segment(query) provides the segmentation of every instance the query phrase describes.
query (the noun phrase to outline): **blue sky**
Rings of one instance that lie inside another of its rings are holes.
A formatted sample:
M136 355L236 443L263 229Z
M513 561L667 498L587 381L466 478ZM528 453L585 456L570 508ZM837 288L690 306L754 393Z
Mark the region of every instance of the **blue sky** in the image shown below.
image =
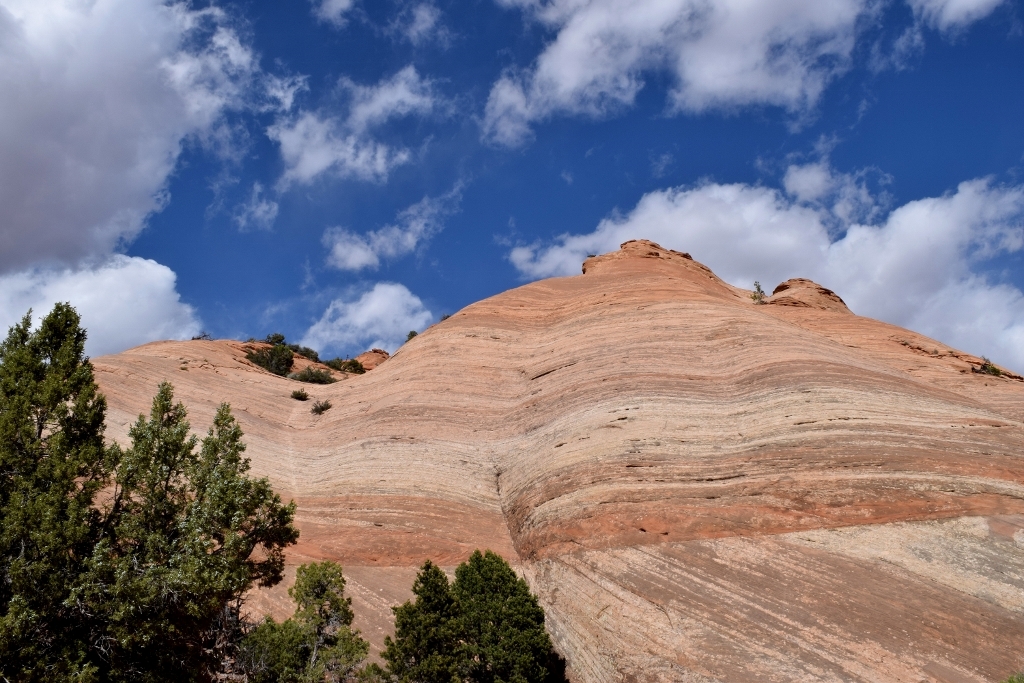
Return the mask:
M245 338L280 331L331 356L354 354L374 345L395 349L407 333L484 297L537 278L578 273L582 258L643 236L688 252L738 287L807 276L837 291L856 312L905 326L1024 371L1024 13L1019 2L995 0L316 0L176 3L157 0L0 0L0 323L10 325L31 307L41 314L56 300L70 300L82 312L96 356L160 338L188 338L204 329L216 337Z

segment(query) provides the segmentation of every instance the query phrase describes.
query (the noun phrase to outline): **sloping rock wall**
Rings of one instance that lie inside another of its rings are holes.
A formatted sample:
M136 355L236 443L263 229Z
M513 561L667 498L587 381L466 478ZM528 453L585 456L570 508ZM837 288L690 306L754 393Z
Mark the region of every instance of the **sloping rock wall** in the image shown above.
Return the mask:
M542 598L555 640L577 681L979 681L999 679L1024 665L1024 381L972 372L982 360L913 333L850 313L838 296L806 280L790 280L761 306L687 255L636 240L614 253L587 259L583 275L536 282L476 303L414 338L371 372L306 390L335 406L319 418L288 396L297 383L251 367L238 342L160 342L96 360L98 379L110 402L109 436L121 440L164 378L173 382L198 431L205 431L219 402L229 401L245 432L254 470L299 504L300 541L289 563L330 557L344 564L360 626L378 648L391 623L390 606L406 599L416 567L427 558L450 567L478 548L492 548L517 564ZM287 613L283 588L253 599L258 609Z

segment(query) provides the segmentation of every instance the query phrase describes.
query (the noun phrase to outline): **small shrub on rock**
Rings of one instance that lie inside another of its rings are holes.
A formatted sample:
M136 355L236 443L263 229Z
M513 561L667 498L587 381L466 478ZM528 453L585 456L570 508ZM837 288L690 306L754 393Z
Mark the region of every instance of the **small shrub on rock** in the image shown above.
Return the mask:
M289 375L290 378L307 383L320 384L329 384L338 381L326 370L320 369L308 366L300 372Z
M310 411L315 415L321 415L331 408L332 406L329 400L324 400L320 401L315 401Z
M309 397L308 393L303 389L298 389L291 392L291 398L301 401L306 401Z
M265 348L250 352L246 354L246 358L251 362L265 369L274 374L281 376L286 376L294 363L292 350L283 344L276 344L269 348Z
M1002 371L987 358L983 356L981 367L976 369L972 368L974 372L996 376L1002 376Z
M319 356L317 351L308 347L301 346L297 344L287 344L288 348L296 354L315 362L320 362Z
M751 297L755 304L766 304L766 294L757 280L754 285L754 290Z
M325 365L337 371L355 374L364 374L366 371L362 364L356 359L346 359L336 358L325 362Z

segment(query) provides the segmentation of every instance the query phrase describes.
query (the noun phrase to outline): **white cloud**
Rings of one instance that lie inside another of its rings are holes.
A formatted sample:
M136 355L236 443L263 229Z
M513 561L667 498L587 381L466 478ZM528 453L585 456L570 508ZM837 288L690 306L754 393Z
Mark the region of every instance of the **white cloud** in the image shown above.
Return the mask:
M267 108L284 112L290 111L298 94L303 91L308 90L308 77L301 75L278 76L268 75L265 82L265 90L267 96L273 104Z
M329 349L357 353L372 347L380 347L392 352L403 342L409 330L421 330L433 320L433 314L426 309L421 300L400 284L383 282L375 284L373 288L354 300L336 299L327 308L320 320L310 327L300 343L325 352Z
M399 213L396 222L361 236L341 228L330 228L323 235L323 245L329 249L327 260L328 265L341 270L357 271L366 268L376 269L380 264L381 259L392 259L413 252L418 245L429 239L442 230L444 219L457 211L461 198L462 184L457 184L453 189L444 195L434 198L426 197Z
M751 287L754 280L774 284L793 277L808 277L839 293L855 312L907 327L973 353L984 354L1019 371L1024 369L1024 295L1014 286L991 282L977 271L989 257L1020 251L1024 245L1024 186L1003 187L983 178L961 183L953 194L907 202L873 223L846 222L840 237L830 233L841 220L832 209L844 200L835 187L851 180L815 163L808 168L790 168L785 181L791 196L764 186L709 184L653 192L645 195L628 215L604 219L591 234L561 236L551 245L519 246L509 256L521 273L532 278L576 273L586 255L614 250L627 239L650 238L670 248L688 251L732 285Z
M268 136L279 143L285 169L277 188L282 191L295 182L309 184L324 173L333 172L343 178L353 177L361 180L384 181L393 168L409 160L408 150L396 150L387 145L345 132L336 119L324 118L314 113L306 112L291 120L278 122L267 129Z
M338 28L343 27L347 22L346 14L351 10L354 5L354 0L311 0L313 4L313 14L320 20L333 25Z
M907 0L917 17L926 24L941 31L956 31L964 28L969 24L986 17L1005 1L1003 0Z
M393 119L414 114L427 115L438 105L438 99L433 91L432 83L420 77L414 66L410 65L399 71L389 79L384 79L374 86L363 86L355 83L348 79L343 79L339 84L351 94L351 101L348 119L348 127L352 130L360 133Z
M867 181L869 175L873 173L879 175L879 183L886 186L892 178L869 168L853 174L836 173L825 155L818 161L801 165L793 164L788 167L783 179L783 186L788 194L803 203L828 209L826 220L832 226L843 228L855 222L872 222L885 210L886 196L877 197L870 191Z
M0 229L0 273L42 261L76 262L82 258L101 257L138 234L149 214L165 206L167 179L175 166L183 140L191 136L216 146L225 140L222 120L225 111L248 106L261 76L254 55L228 26L228 16L219 9L190 10L185 3L169 4L159 0L0 0L0 183L0 205L4 210Z
M420 46L434 41L444 47L448 46L451 40L451 33L441 22L441 11L433 4L429 2L423 2L407 7L401 11L389 27L390 32L398 35L407 40L415 46Z
M186 339L200 331L200 324L192 307L181 302L175 287L176 276L168 267L146 259L116 255L99 265L68 269L32 269L0 276L0 328L5 332L31 308L36 321L49 312L56 302L69 302L78 310L88 334L86 349L91 356L113 353L154 340L171 339Z
M558 32L526 74L507 73L494 85L485 111L484 136L498 144L517 145L529 138L529 124L557 113L603 116L630 105L644 84L644 72L666 70L676 77L668 108L675 111L698 112L749 105L777 105L797 114L806 114L817 102L826 84L848 68L859 22L877 6L869 0L611 0L498 0L501 5L521 7L533 18Z
M249 201L237 208L234 216L234 220L240 231L245 232L253 229L260 230L270 230L278 214L279 208L278 203L265 198L263 194L263 185L256 181L253 186Z
M268 136L279 143L285 170L278 184L278 190L284 191L294 182L307 184L328 173L333 173L339 177L381 182L386 180L392 169L407 162L411 156L408 150L373 140L372 130L393 119L415 114L423 115L435 110L442 102L434 92L430 81L420 77L413 66L409 66L372 86L359 85L343 78L339 84L342 89L348 91L351 99L348 116L344 119L324 113L305 112L281 119L267 129Z
M877 0L495 0L498 4L523 10L526 15L557 34L526 71L509 70L492 86L482 126L484 139L503 146L519 146L532 137L531 124L561 114L603 117L632 105L648 74L667 73L675 80L666 102L669 113L696 113L750 106L779 106L794 115L796 124L811 116L826 86L850 68L859 31L887 5ZM944 31L957 30L991 13L1003 0L907 0L918 19L894 46L892 56L873 55L873 68L901 67L923 45L917 25L922 22Z

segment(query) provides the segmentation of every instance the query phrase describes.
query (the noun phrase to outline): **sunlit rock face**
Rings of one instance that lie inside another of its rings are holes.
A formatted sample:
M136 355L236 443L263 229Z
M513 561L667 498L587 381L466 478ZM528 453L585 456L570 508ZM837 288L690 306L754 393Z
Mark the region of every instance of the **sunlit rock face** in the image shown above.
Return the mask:
M807 280L787 280L761 306L688 256L645 241L632 241L615 253L589 258L579 276L538 281L471 305L419 335L370 371L329 385L305 385L264 372L246 361L243 343L227 341L161 342L95 360L98 379L109 401L108 437L121 441L162 380L172 381L198 432L205 432L219 403L230 403L244 430L254 471L297 502L301 539L289 556L290 568L315 558L343 563L359 626L378 649L391 624L390 606L406 599L417 567L426 559L452 567L477 548L492 548L516 564L542 599L551 632L576 681L992 681L1024 665L1024 379L978 373L981 359L900 328L854 315L836 294ZM250 607L282 616L290 610L283 586L253 596ZM334 406L319 417L289 395L298 385Z

